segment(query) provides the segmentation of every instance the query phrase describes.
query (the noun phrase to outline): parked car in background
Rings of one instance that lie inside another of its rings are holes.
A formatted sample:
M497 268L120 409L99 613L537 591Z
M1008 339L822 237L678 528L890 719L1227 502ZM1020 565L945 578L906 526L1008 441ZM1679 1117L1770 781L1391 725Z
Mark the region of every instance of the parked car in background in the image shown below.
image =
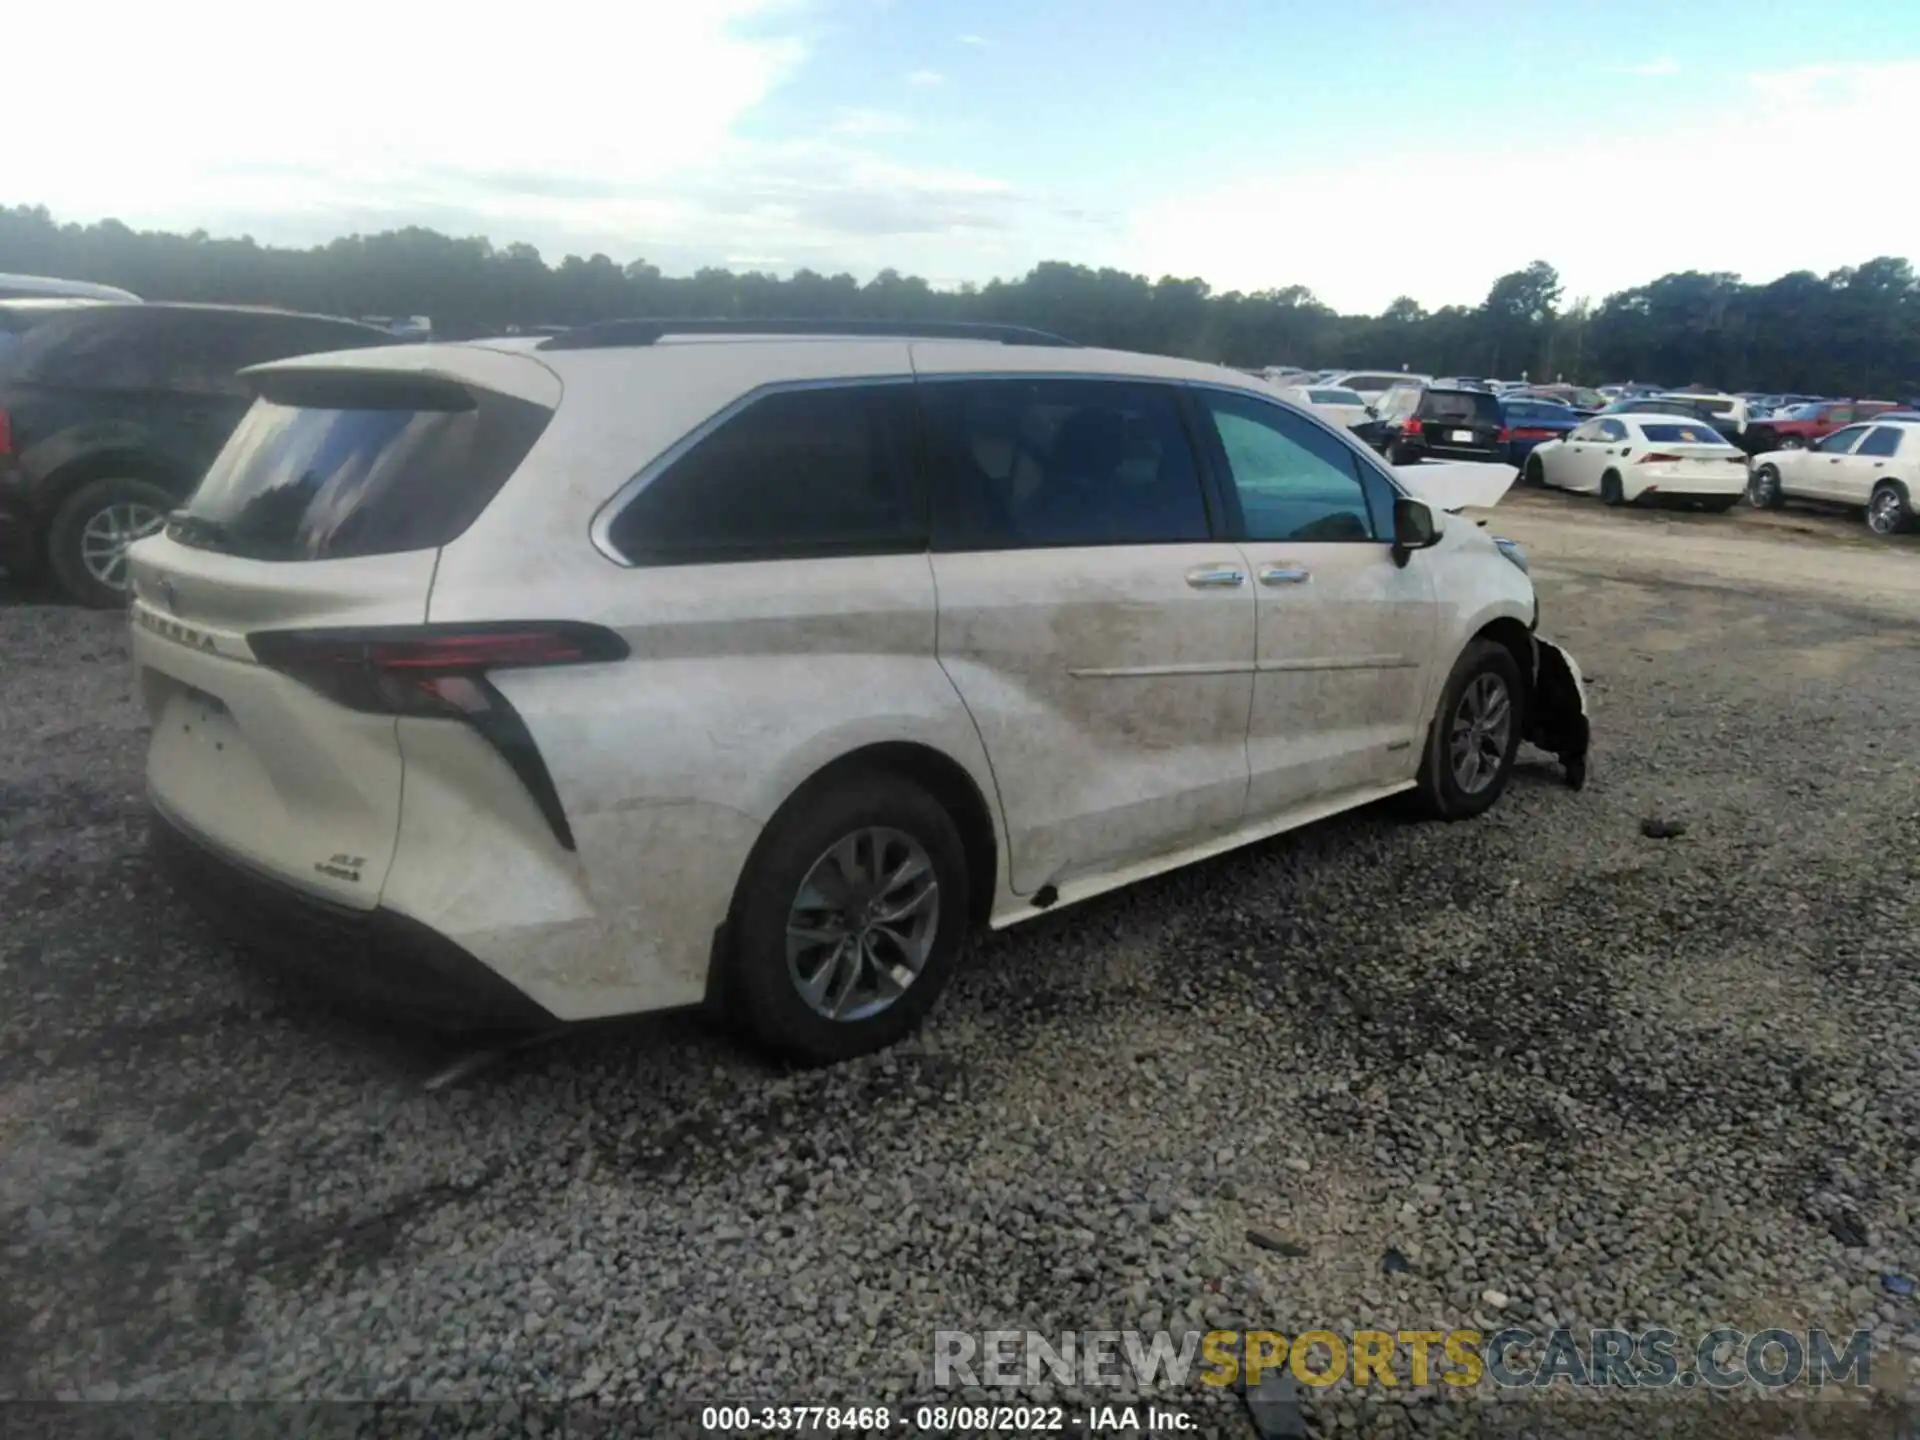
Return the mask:
M1440 389L1468 389L1483 390L1496 394L1494 384L1486 380L1474 377L1445 377L1435 379L1429 383Z
M1280 392L1284 399L1307 408L1332 423L1348 430L1375 420L1375 411L1358 392L1340 386L1281 386Z
M1802 448L1836 431L1899 408L1897 402L1872 400L1833 400L1797 405L1769 415L1764 421L1752 422L1748 448L1755 454L1782 449Z
M392 343L392 337L349 320L257 309L171 304L101 304L78 307L35 325L0 360L0 564L18 579L49 568L67 594L92 606L109 607L125 603L125 549L134 539L159 531L168 512L193 489L250 404L250 392L235 372L248 365L303 354Z
M224 924L269 924L274 953L397 1008L457 1022L532 1025L711 1003L771 1047L807 1061L834 1061L893 1044L921 1021L952 974L969 929L1028 921L1143 878L1405 791L1448 819L1486 811L1506 787L1523 734L1583 767L1586 721L1575 674L1534 629L1539 603L1521 558L1473 523L1455 523L1349 438L1236 371L1168 357L1086 349L1005 327L635 322L582 327L530 351L447 343L289 361L248 372L260 396L181 513L131 552L133 657L152 727L147 773L157 849ZM1259 684L1260 675L1299 672L1309 684Z
M1592 416L1562 439L1541 442L1527 458L1521 474L1528 483L1598 495L1609 506L1632 503L1652 494L1700 503L1716 512L1731 509L1747 490L1746 455L1705 420L1644 413Z
M1430 383L1431 377L1403 372L1347 371L1325 379L1325 383L1356 391L1370 404L1376 404L1388 390L1398 385Z
M1519 467L1536 446L1544 441L1562 438L1583 424L1584 418L1565 405L1547 401L1505 397L1501 402L1501 409L1509 435L1506 459Z
M1662 414L1685 418L1705 420L1730 443L1740 444L1742 428L1732 416L1716 414L1710 406L1696 402L1693 397L1673 396L1669 397L1624 399L1606 407L1599 413L1603 416L1626 414Z
M53 298L63 297L125 303L139 303L142 298L129 291L108 285L48 277L17 274L0 274L0 299Z
M1703 415L1732 424L1734 434L1738 435L1744 432L1749 422L1749 410L1745 401L1736 396L1714 392L1687 390L1667 393L1653 398L1676 401L1692 405Z
M1746 494L1755 508L1778 509L1787 499L1860 511L1872 533L1887 537L1913 528L1915 496L1920 496L1920 424L1898 422L1857 424L1816 439L1812 444L1771 451L1754 457Z
M1500 400L1486 390L1444 389L1426 385L1397 387L1387 393L1376 409L1385 432L1386 454L1391 464L1415 464L1428 459L1507 463L1508 434Z
M1530 386L1514 393L1517 397L1557 400L1576 410L1591 413L1597 412L1608 403L1607 398L1597 390L1575 385L1554 383Z

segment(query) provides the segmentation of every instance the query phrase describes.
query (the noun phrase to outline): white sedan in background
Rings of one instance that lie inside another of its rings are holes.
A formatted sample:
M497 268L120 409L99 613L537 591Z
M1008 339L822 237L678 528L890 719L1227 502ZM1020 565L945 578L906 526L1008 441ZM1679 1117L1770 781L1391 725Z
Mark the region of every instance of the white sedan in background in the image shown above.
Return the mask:
M1653 494L1700 502L1712 510L1727 511L1748 491L1747 457L1709 424L1664 414L1626 414L1592 418L1561 439L1543 442L1529 454L1523 474L1527 483L1598 495L1610 506L1633 502Z
M1284 399L1312 411L1332 424L1349 429L1373 419L1374 411L1365 398L1354 390L1341 386L1281 386L1280 393Z
M1756 508L1777 509L1787 498L1863 510L1868 529L1881 536L1895 535L1913 527L1915 494L1920 494L1920 422L1898 421L1891 423L1858 424L1838 430L1804 448L1771 451L1755 457L1746 494Z

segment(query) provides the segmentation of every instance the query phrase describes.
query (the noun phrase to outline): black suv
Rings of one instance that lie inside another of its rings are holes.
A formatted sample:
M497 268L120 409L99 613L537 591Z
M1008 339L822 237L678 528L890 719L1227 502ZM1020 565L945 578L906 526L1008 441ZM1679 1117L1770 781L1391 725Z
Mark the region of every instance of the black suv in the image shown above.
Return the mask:
M1410 464L1429 459L1507 463L1508 433L1499 399L1491 393L1473 388L1396 387L1383 397L1378 408L1386 456L1392 464Z
M235 373L248 365L305 354L393 343L393 336L347 320L259 309L150 303L90 305L40 320L0 357L0 563L15 580L31 579L48 567L66 592L89 605L107 608L125 603L127 544L162 527L167 513L192 491L249 406L251 394Z

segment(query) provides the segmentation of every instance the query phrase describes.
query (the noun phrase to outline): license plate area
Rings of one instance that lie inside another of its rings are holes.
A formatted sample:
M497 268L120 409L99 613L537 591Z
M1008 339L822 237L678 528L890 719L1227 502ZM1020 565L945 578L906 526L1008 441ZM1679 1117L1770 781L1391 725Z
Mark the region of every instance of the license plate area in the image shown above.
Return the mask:
M1454 430L1449 432L1449 438L1452 443L1462 443L1471 444L1474 440L1474 433L1469 430Z

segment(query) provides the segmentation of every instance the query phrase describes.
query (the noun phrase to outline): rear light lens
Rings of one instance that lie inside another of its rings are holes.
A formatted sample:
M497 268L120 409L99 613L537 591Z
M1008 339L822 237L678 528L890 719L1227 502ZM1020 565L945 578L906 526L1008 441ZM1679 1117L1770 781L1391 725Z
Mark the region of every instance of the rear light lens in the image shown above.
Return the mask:
M1515 432L1510 428L1506 427L1502 427L1499 432L1497 437L1498 443L1506 443L1512 440Z
M10 413L0 408L0 458L13 455L13 439Z
M1409 417L1401 423L1401 433L1405 436L1418 436L1423 434L1423 423L1417 418Z
M255 632L246 638L260 664L286 675L345 708L364 713L459 721L490 742L525 786L563 846L575 849L571 830L548 769L522 719L487 677L491 670L619 661L631 653L625 641L613 631L579 622L514 622L464 625Z
M1635 463L1640 464L1678 463L1683 457L1674 454L1659 452L1654 452L1639 456Z

